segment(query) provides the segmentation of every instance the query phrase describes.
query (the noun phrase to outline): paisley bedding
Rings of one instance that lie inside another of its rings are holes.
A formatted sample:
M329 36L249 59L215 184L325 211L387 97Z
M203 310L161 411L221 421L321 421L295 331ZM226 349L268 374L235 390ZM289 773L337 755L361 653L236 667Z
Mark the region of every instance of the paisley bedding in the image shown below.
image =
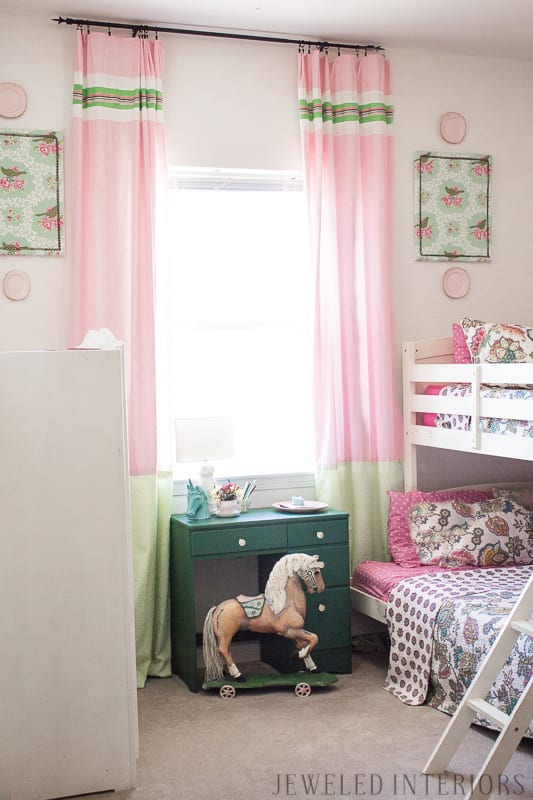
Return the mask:
M487 417L481 417L480 422L480 432L527 437L533 437L533 422L529 420L503 419ZM533 387L507 387L481 386L480 393L481 398L513 400L533 400ZM438 413L436 414L424 414L424 424L436 427L464 431L470 429L471 421L470 415ZM462 397L469 396L471 392L471 385L459 384L452 384L441 387L431 387L435 390L427 393L437 393L441 396Z
M506 617L533 571L533 565L492 569L474 569L415 577L404 580L391 591L387 608L387 615L391 645L385 688L408 705L428 704L449 714L455 711L479 664L490 648ZM490 692L489 701L508 714L533 673L533 639L522 634ZM479 718L477 722L488 727L494 727L486 720ZM526 735L533 737L533 721Z

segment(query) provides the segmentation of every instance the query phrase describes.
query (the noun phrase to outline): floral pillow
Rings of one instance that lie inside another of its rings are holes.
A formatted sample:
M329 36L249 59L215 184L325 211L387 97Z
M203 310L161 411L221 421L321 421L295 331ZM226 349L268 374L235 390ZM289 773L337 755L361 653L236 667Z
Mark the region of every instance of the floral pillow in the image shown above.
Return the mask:
M465 335L467 345L474 362L505 363L518 363L533 362L533 328L527 327L520 324L509 324L485 322L464 318L461 322L461 327Z
M533 510L533 487L500 487L492 489L494 497L503 497L511 499L528 510Z
M459 498L439 503L424 502L413 505L409 513L410 534L422 564L453 568L462 566L485 567L508 566L526 564L533 564L533 513L509 498L502 497L470 504Z
M432 492L425 492L417 490L407 492L391 491L387 492L390 502L388 525L388 545L389 551L395 563L405 567L420 566L421 562L410 534L408 514L414 504L422 502L437 503L455 498L460 498L465 502L471 503L494 497L491 490L465 489L449 489L447 490L436 490Z

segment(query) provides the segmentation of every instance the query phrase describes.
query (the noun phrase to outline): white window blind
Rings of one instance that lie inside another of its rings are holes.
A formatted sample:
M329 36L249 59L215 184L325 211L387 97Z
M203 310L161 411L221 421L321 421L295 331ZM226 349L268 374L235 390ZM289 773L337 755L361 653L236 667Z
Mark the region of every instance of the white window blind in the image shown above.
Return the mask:
M174 169L170 175L171 263L173 282L173 361L175 392L174 413L176 417L232 415L235 429L235 459L217 465L217 475L224 471L233 474L312 471L313 455L311 345L311 285L307 252L306 210L301 176L282 172L232 170ZM191 471L191 465L177 464L176 477L183 477Z

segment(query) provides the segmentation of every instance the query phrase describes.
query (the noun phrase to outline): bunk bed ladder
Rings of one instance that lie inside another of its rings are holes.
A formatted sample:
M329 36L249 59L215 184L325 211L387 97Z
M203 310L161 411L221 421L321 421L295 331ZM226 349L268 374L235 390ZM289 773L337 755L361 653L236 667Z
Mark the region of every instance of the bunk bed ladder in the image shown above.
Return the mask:
M424 774L442 774L470 727L477 713L489 719L501 729L479 772L464 800L480 800L488 797L487 786L498 786L498 781L533 717L533 675L510 715L504 713L485 700L490 689L520 635L533 636L533 624L530 620L533 610L533 574L521 594L494 643L466 692L460 704L423 770Z

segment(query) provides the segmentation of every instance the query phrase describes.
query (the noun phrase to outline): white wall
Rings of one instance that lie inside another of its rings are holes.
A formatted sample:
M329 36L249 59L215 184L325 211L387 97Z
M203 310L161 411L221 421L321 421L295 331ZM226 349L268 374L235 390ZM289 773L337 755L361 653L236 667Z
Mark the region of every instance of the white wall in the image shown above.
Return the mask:
M451 335L450 324L466 315L487 320L533 323L531 300L533 289L533 241L530 235L533 211L533 196L529 184L529 176L533 175L533 151L530 132L533 119L533 62L487 59L462 56L395 51L391 55L395 109L394 288L398 340ZM470 273L471 289L465 298L452 300L441 289L442 276L450 264L439 262L415 262L413 254L412 160L415 151L428 149L441 152L490 154L493 158L492 204L493 220L493 260L487 263L461 265ZM446 111L458 111L467 119L467 135L460 145L448 145L439 136L439 119Z
M392 67L395 120L394 254L393 273L398 352L403 339L447 335L452 322L466 315L533 324L531 300L533 286L531 225L533 201L527 178L533 173L532 122L533 62L397 50L388 52ZM165 35L165 111L169 160L173 164L227 167L301 169L296 93L297 51L291 46ZM493 225L494 257L491 263L466 265L471 277L471 290L465 298L452 301L442 293L441 282L447 264L414 261L411 158L418 149L488 153L493 156ZM65 134L67 187L71 90L74 54L74 29L43 20L7 15L0 17L2 40L2 79L21 83L28 92L28 110L12 127L62 129ZM0 281L7 270L22 266L33 281L31 296L21 303L10 302L0 292L0 349L55 347L65 343L66 299L70 253L69 224L72 207L66 203L67 252L60 258L2 256L0 260ZM465 141L459 146L445 145L438 133L439 116L450 110L462 112L469 125Z
M297 102L297 49L290 46L230 40L215 40L199 37L171 36L165 37L165 118L168 132L167 141L169 163L187 166L297 170L301 169L301 158Z
M404 340L451 335L451 324L465 316L492 321L522 322L533 326L531 299L533 295L533 243L529 234L533 216L533 195L530 190L528 176L533 175L533 153L529 132L533 118L533 63L505 59L394 51L389 54L392 66L395 119L394 255L393 264L394 294L398 350ZM490 154L493 158L492 202L493 230L493 260L487 263L461 264L470 275L470 291L463 299L449 299L442 290L442 277L450 265L442 262L418 262L414 260L413 232L412 163L414 152L427 149L441 152ZM424 489L474 482L533 480L533 463L439 451L437 459L432 448L418 448L419 488ZM439 135L439 120L446 111L458 111L467 119L467 135L460 145L449 145Z
M65 132L65 149L68 153L72 89L74 42L73 32L48 21L36 20L30 17L0 16L0 34L2 42L1 69L1 80L19 83L27 91L28 101L26 112L19 118L10 120L0 117L0 129L56 130ZM10 269L23 269L29 274L32 291L26 300L16 302L8 300L0 290L0 350L53 349L65 345L66 305L66 293L69 259L69 224L70 208L66 206L65 222L67 239L65 257L27 256L0 256L0 283ZM68 179L68 157L65 166L65 178Z

